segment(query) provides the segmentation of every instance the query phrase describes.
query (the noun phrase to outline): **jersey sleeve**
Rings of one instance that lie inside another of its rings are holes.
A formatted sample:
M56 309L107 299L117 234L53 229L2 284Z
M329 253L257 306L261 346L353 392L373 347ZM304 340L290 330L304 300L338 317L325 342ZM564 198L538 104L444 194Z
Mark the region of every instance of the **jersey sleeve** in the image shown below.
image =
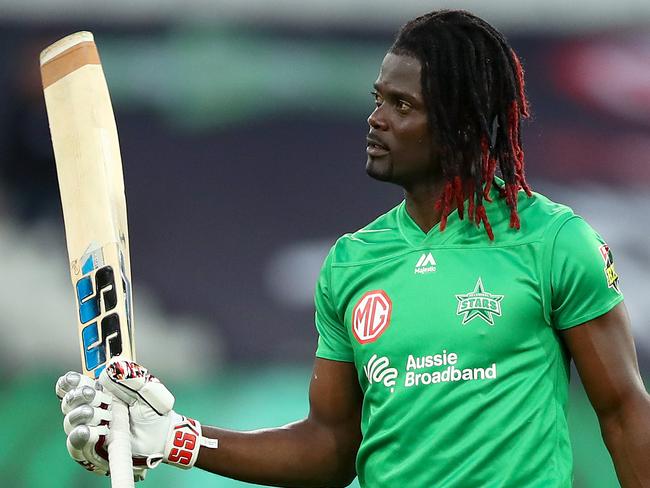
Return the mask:
M563 223L556 234L552 249L551 262L551 321L554 327L561 330L579 325L606 313L623 300L611 252L608 246L599 234L580 217L574 216Z
M315 292L315 323L319 336L316 356L321 358L340 361L353 362L353 353L349 336L339 315L336 311L331 282L331 271L332 249L325 260L320 273Z

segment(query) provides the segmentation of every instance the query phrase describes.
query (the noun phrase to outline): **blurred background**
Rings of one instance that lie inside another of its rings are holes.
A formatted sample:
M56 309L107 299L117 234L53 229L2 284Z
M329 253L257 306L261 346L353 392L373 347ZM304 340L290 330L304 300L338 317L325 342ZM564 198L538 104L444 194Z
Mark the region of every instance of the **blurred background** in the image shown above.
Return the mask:
M534 117L524 130L528 178L535 189L572 206L604 236L613 249L634 328L641 367L646 379L650 370L650 301L646 299L650 267L650 2L643 0L548 0L437 1L399 0L287 0L272 2L261 0L112 0L108 2L72 0L0 0L0 261L0 417L4 419L0 451L0 485L15 487L108 487L108 481L88 474L68 459L53 384L61 373L80 366L58 188L38 68L38 52L53 41L77 30L93 30L99 47L119 127L129 208L138 357L168 384L177 397L177 410L221 427L248 429L284 424L307 414L307 388L316 342L311 295L322 259L338 235L358 229L400 201L400 190L368 179L364 173L366 121L374 103L369 93L383 56L400 24L412 17L438 7L468 8L504 30L523 60ZM594 416L575 374L570 412L576 464L575 487L606 488L618 486ZM163 467L150 473L147 487L237 487L245 485L195 470L188 473Z

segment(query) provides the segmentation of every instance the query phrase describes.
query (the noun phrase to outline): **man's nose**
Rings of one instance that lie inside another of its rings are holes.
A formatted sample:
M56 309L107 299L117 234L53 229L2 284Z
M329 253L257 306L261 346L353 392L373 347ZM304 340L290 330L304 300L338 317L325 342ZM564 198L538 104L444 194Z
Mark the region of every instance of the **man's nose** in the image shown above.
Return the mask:
M387 126L386 122L381 110L383 108L380 106L375 108L368 118L367 121L370 127L374 129L381 130L385 130Z

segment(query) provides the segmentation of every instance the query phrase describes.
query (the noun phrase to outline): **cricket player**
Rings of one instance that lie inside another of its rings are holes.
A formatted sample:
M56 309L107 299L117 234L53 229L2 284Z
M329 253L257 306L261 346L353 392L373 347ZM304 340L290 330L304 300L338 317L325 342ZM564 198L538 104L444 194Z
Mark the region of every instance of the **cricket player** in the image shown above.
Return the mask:
M503 35L483 20L463 11L435 11L406 23L383 60L373 92L376 107L369 117L366 171L372 178L402 186L405 200L358 232L341 236L326 257L315 291L316 324L319 339L309 393L310 409L307 418L282 427L251 432L235 432L206 426L175 413L171 394L145 368L126 361L114 361L96 382L73 372L58 381L70 455L89 469L102 474L107 473L106 444L110 438L111 402L116 396L130 404L132 443L137 479L162 462L186 468L194 466L225 476L265 485L304 487L344 487L357 476L362 487L477 488L567 488L572 486L572 459L567 419L569 364L573 359L599 420L603 437L623 488L650 487L650 400L640 377L629 322L611 252L601 237L574 211L531 191L526 181L520 132L521 120L529 115L521 64Z

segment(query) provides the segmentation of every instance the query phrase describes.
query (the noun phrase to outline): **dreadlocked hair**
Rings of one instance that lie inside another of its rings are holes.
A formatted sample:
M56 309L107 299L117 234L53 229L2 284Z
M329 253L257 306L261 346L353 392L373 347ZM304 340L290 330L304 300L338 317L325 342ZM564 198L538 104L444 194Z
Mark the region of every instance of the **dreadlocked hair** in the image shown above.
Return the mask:
M524 174L524 156L521 137L521 121L529 116L529 105L525 95L523 70L519 59L502 34L483 20L465 11L440 10L432 12L412 20L402 27L390 51L395 54L415 57L422 65L421 83L432 138L438 142L442 151L441 168L445 183L443 193L436 205L442 212L440 231L445 229L448 215L453 207L457 207L460 218L464 217L464 201L468 200L468 218L478 226L482 223L490 239L494 240L494 236L483 201L491 202L490 193L498 166L505 185L497 188L510 209L510 228L520 229L520 222L517 210L517 192L522 189L531 197L531 191Z

